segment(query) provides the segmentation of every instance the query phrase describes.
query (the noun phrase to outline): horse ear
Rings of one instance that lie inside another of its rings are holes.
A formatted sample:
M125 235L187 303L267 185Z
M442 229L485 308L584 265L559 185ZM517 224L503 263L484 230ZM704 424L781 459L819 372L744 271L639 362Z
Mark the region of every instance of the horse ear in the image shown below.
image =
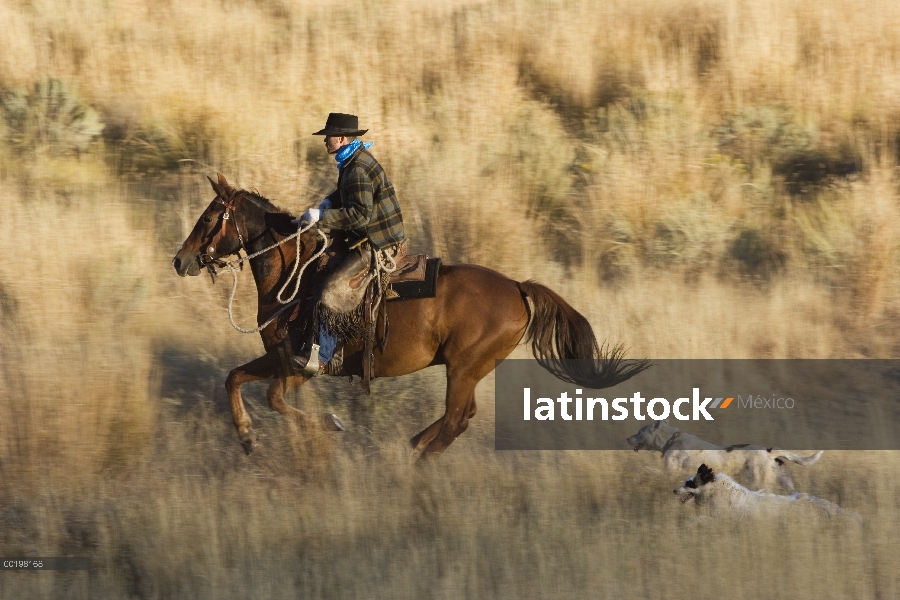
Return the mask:
M217 173L218 183L219 185L224 187L225 188L229 188L231 187L228 183L224 176L220 173Z
M215 182L211 177L207 176L207 177L210 182L213 189L219 197L223 198L223 199L228 197L227 193L223 187Z

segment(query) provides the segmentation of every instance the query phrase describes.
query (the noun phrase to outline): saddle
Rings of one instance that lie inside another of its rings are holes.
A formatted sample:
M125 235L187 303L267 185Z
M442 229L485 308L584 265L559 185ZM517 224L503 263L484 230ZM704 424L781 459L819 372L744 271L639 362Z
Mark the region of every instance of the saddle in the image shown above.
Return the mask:
M304 303L309 309L301 312L299 304L284 324L285 335L289 331L317 331L320 320L324 320L328 329L339 336L338 348L328 366L328 373L334 375L349 374L343 372L343 350L345 346L362 346L363 352L361 386L370 394L370 381L374 375L374 350L385 351L389 334L389 327L386 305L387 301L399 301L420 298L435 297L437 278L441 260L420 254L407 255L408 240L384 251L373 249L365 240L350 247L340 241L333 242L319 260L316 271L320 284L312 302ZM299 340L289 340L295 335L286 335L279 351L286 374L294 375L293 369L288 370L293 345L299 346ZM392 261L395 267L390 274L378 268L378 264ZM378 257L375 252L385 252L387 256Z
M442 260L438 258L430 258L426 255L420 254L406 256L402 262L398 262L397 268L391 275L389 282L389 287L386 293L386 300L408 300L424 298L431 298L436 296L437 277Z

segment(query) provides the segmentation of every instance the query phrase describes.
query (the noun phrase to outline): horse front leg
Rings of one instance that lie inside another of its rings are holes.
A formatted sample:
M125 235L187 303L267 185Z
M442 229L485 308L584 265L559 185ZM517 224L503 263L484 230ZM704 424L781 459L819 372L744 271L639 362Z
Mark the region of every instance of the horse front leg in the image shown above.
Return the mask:
M327 431L345 431L344 427L335 414L325 413L321 415L312 416L284 402L284 393L288 390L298 387L310 379L303 375L297 375L285 379L276 379L269 387L267 393L268 402L271 409L280 413L302 425L311 425L319 427Z
M229 398L233 420L238 432L239 438L246 453L250 454L258 444L258 438L256 433L252 428L252 421L244 405L240 388L245 383L278 377L278 360L275 354L269 353L234 369L229 373L225 385Z

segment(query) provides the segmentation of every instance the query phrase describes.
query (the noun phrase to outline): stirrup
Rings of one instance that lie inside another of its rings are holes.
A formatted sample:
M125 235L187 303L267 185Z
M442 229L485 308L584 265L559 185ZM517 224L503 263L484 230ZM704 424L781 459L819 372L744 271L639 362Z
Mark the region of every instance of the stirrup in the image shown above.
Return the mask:
M294 357L293 360L294 365L298 367L304 375L311 378L321 373L324 370L320 368L319 353L320 345L313 343L310 350L310 355L305 364L302 363L302 357L298 356Z

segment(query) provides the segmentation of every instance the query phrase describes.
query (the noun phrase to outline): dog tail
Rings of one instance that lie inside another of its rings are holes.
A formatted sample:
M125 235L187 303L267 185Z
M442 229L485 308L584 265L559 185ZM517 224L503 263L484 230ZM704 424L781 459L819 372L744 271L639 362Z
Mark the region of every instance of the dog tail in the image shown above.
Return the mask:
M780 450L778 454L777 458L782 459L786 459L803 466L812 466L817 462L823 453L822 449L809 456L801 456L788 451Z
M857 513L850 511L844 511L846 516L852 519L860 526L864 525L864 520L862 516Z

